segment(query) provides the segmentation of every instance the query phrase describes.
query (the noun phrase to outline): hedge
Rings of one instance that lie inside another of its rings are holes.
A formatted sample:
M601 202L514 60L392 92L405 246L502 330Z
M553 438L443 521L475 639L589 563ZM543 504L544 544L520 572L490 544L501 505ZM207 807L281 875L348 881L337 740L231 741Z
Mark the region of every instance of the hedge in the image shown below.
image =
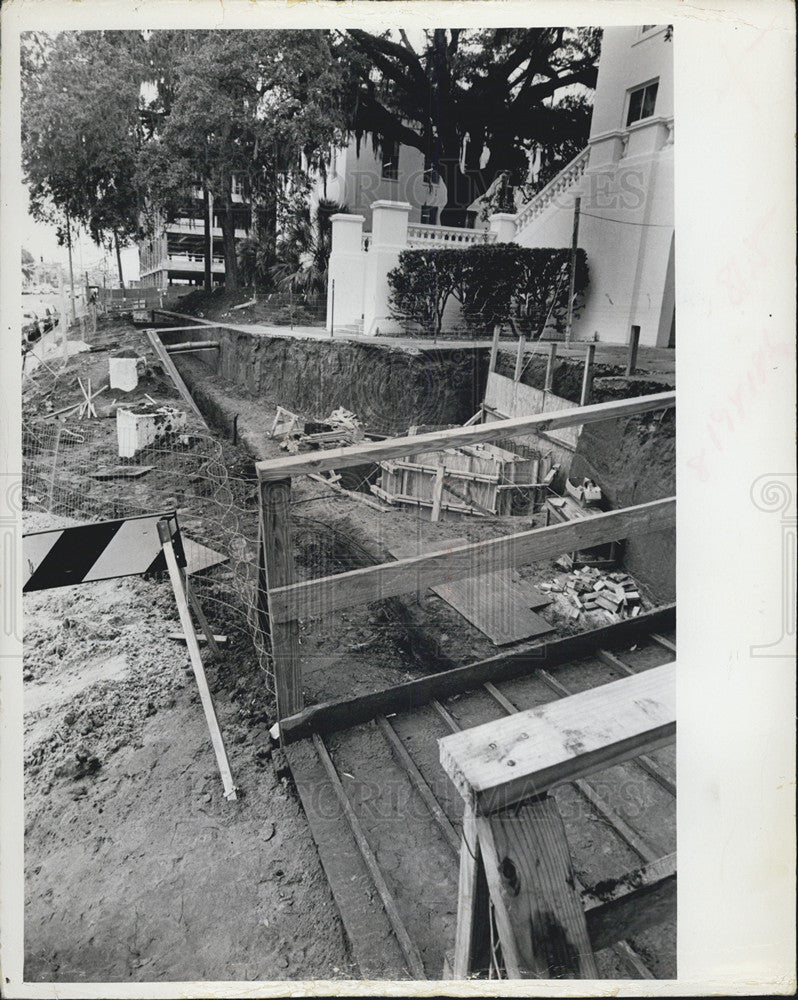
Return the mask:
M476 244L464 249L439 249L407 250L400 253L398 266L388 274L391 309L394 317L417 324L424 333L440 334L445 306L452 296L460 303L464 319L473 330L482 331L510 318L522 319L536 337L549 324L561 331L565 327L570 276L571 250L559 248L527 248L512 244L485 245ZM581 311L589 278L586 252L579 248L576 258L574 317Z

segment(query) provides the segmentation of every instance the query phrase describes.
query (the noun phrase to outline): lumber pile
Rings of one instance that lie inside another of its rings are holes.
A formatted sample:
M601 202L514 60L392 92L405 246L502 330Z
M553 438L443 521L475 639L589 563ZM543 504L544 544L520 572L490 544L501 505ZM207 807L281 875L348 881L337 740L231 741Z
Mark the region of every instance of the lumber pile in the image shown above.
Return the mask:
M595 613L602 622L607 621L614 623L637 616L642 610L641 593L633 578L626 572L604 572L595 567L585 566L567 573L560 579L538 585L543 592L562 595L560 601L569 620L576 621L584 614Z

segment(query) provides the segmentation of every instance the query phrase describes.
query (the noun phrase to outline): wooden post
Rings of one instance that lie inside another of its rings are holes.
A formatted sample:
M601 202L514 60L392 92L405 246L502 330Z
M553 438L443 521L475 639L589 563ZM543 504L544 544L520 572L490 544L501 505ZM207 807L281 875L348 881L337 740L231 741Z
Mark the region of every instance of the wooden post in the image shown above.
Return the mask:
M480 872L481 860L476 831L476 820L473 805L466 804L463 817L463 827L460 856L457 919L453 965L453 978L459 980L467 979L474 969L472 961L475 940L479 928L489 917L486 906L480 911L478 904L478 885Z
M442 453L438 461L433 484L432 499L431 521L436 522L440 520L444 483L445 467Z
M592 387L594 357L595 353L595 343L587 344L584 365L583 378L581 391L580 406L587 406L590 402Z
M630 337L628 347L626 375L630 376L634 374L636 368L638 348L640 333L640 325L631 325Z
M517 382L520 380L523 370L525 339L523 333L519 333L518 345L514 375L514 381Z
M190 658L217 762L222 778L225 799L236 800L236 791L212 698L203 667L201 656L180 572L174 553L168 520L158 522L158 530Z
M260 532L262 543L263 570L267 592L294 583L293 555L290 534L290 513L291 479L260 481ZM271 614L271 601L269 601L269 617L278 720L294 714L303 708L297 620L275 622Z
M501 329L501 324L496 324L494 328L490 354L489 367L488 372L490 373L495 371L498 351L499 338Z
M544 393L549 393L552 391L554 364L557 351L557 343L552 341L549 346L546 369L544 387Z
M570 343L572 335L573 309L575 294L575 284L576 262L578 245L579 223L581 203L581 197L575 198L571 252L569 288L567 310L566 343Z
M571 861L563 822L554 799L547 795L540 798L527 800L516 807L475 820L508 978L563 978L596 979L598 972L588 932L586 920Z

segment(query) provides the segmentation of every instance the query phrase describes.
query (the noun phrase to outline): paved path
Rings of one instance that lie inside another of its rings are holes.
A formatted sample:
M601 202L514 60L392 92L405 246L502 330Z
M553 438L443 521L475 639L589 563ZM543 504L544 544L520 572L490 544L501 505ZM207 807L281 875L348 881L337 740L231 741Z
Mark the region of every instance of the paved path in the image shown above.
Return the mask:
M337 330L333 338L325 328L301 326L290 327L261 324L239 324L221 320L200 319L186 314L158 310L162 314L201 325L226 328L264 337L303 340L330 341L368 345L415 354L420 352L445 351L484 350L491 348L492 339L432 341L428 338L406 337L373 337ZM654 348L641 346L638 352L637 369L653 372L674 373L675 353L673 349ZM594 362L618 365L625 363L627 349L625 345L597 343ZM584 356L586 344L580 341L569 345L558 341L557 352L559 357L580 358ZM549 346L547 342L527 342L524 353L546 354ZM517 342L513 337L503 337L500 342L500 350L515 350Z

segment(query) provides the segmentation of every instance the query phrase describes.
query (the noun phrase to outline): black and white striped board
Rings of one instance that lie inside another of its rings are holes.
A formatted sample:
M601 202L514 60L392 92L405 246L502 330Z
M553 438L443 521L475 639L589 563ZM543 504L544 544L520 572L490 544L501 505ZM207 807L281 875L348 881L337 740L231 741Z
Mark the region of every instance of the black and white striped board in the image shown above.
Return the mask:
M157 527L159 520L169 521L175 555L179 566L184 567L186 562L175 510L159 513L31 533L23 535L24 593L102 580L165 570L166 565Z

